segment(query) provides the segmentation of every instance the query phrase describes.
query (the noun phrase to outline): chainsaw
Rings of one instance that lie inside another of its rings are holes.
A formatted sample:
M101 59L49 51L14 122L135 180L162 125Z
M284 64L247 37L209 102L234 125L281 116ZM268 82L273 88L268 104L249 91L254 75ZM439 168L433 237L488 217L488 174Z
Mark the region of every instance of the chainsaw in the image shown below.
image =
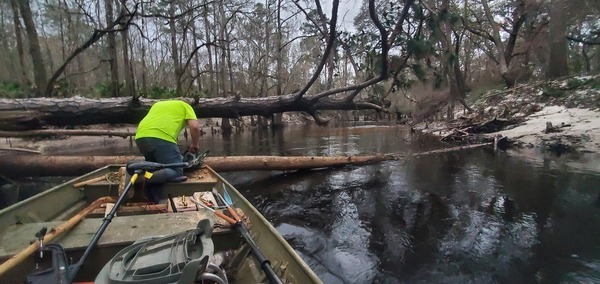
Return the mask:
M207 150L202 153L193 153L189 151L186 150L183 154L183 161L188 165L183 169L186 170L184 171L197 169L203 165L204 158L208 155L209 151L210 150Z

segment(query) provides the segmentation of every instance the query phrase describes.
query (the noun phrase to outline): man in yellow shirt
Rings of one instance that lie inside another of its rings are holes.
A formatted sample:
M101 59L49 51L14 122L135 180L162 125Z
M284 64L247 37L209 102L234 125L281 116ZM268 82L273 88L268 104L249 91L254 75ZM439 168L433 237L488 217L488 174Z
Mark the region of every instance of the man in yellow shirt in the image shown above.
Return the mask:
M137 147L144 156L146 161L161 163L165 164L170 163L178 163L183 162L183 157L177 144L179 134L185 126L189 127L192 141L187 150L193 153L197 153L199 149L199 138L200 134L199 123L196 115L192 107L186 102L179 100L168 100L155 103L139 124L136 133L135 139ZM183 175L183 168L166 168L154 172L152 178L148 181L153 184L162 184L172 179ZM153 201L157 201L155 197Z

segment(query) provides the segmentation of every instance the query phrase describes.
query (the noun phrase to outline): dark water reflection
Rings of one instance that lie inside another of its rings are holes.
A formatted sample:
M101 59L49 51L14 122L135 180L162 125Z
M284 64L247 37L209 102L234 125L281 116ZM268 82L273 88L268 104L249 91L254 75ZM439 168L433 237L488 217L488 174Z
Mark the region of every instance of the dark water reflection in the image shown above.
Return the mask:
M594 206L600 190L600 174L595 163L577 168L566 166L568 160L539 156L534 153L493 153L484 149L424 156L400 161L393 161L367 166L287 174L283 173L265 173L225 174L276 227L326 283L600 283L600 208ZM377 127L297 135L276 136L274 140L256 140L260 155L270 149L272 154L303 154L326 155L381 153L424 150L435 145L410 136L404 129ZM277 142L270 146L265 141ZM232 154L241 150L232 148ZM232 139L232 146L239 142Z
M543 156L533 152L493 153L484 149L431 155L358 167L291 173L248 172L224 174L275 226L326 283L600 283L600 208L597 204L600 191L600 164L593 158L575 160ZM278 132L264 131L247 132L226 137L208 135L202 138L202 147L211 150L211 155L344 155L419 152L441 147L436 138L411 135L404 127L364 126L338 128L290 127ZM103 149L110 154L130 154L136 151L129 147Z

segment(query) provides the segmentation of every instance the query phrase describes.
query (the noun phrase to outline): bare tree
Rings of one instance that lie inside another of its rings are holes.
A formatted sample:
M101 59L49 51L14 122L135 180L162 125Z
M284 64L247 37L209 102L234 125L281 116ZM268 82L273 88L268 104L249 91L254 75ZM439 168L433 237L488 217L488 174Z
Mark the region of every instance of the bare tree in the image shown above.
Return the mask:
M512 60L515 56L514 51L521 28L527 19L531 10L535 10L537 6L533 4L529 4L527 0L511 0L510 2L512 11L505 21L509 23L508 27L504 27L501 23L496 22L495 16L490 7L488 0L481 0L481 4L485 18L485 24L489 25L489 29L491 29L491 33L482 28L483 21L477 16L477 12L473 11L472 16L477 19L476 23L465 21L466 28L471 32L481 37L486 40L486 53L496 64L505 83L508 87L512 87L515 83L517 78L511 74L510 65ZM499 31L504 30L509 36L505 42Z
M120 90L119 85L118 64L117 60L116 39L115 33L111 32L107 36L107 49L108 59L110 71L110 87L112 96L119 96ZM106 12L105 17L107 26L114 21L113 7L113 0L105 0L105 8Z
M20 81L22 86L27 86L30 82L26 70L24 53L23 42L22 37L21 24L19 16L19 10L17 0L11 0L11 6L13 13L13 19L15 34L17 51L18 53L18 57L20 73Z
M35 87L36 92L40 97L43 93L41 91L46 85L47 81L47 77L44 62L41 51L37 31L33 19L32 11L29 4L29 0L22 0L18 1L21 14L26 28L27 36L29 44L29 50L32 60L35 82L36 86Z
M129 51L129 28L125 22L120 25L122 40L123 66L123 70L124 70L123 74L125 83L125 91L127 96L135 96L135 84L132 72ZM121 4L120 14L123 15L128 14L124 3Z
M169 22L171 46L171 56L173 61L174 71L174 75L176 87L176 92L175 90L176 95L181 95L182 85L180 78L181 78L183 71L181 65L177 41L176 16L175 18L176 12L176 1L170 1L169 6L169 15L170 19Z
M567 11L565 1L561 0L552 0L550 6L550 12L549 35L550 42L549 46L550 54L548 62L547 77L551 79L568 75L567 50L566 27L566 15Z

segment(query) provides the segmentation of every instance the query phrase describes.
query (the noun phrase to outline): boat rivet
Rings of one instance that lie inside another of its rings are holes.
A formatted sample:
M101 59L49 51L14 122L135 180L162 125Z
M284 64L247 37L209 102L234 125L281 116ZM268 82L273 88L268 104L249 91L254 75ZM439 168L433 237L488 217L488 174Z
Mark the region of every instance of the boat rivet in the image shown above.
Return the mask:
M66 267L63 266L59 267L59 270L65 270L65 268Z

